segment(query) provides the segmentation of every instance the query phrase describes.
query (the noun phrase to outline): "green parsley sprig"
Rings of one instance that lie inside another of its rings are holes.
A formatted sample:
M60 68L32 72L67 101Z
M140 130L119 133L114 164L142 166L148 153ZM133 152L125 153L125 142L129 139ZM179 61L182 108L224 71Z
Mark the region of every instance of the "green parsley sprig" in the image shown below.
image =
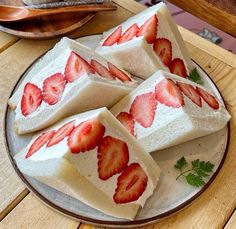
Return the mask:
M208 161L201 161L198 159L191 161L191 167L192 168L188 169L188 163L185 158L186 157L183 157L179 159L174 166L180 173L177 177L176 180L177 180L181 177L185 177L186 180L188 184L189 184L196 187L200 187L204 185L205 183L204 178L209 176L212 171L213 173L214 164Z
M190 73L188 76L188 80L189 79L192 81L201 85L205 84L204 83L201 77L196 68L194 68Z

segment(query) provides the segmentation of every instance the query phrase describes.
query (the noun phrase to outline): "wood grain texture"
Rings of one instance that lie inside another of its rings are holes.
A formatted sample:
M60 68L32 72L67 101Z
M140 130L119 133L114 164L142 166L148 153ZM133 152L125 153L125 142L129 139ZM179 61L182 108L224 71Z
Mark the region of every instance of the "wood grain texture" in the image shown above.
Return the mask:
M67 217L62 215L57 212L52 210L46 206L41 203L30 193L21 203L16 206L12 212L5 217L0 224L1 228L17 228L28 229L32 228L37 229L44 229L48 228L53 229L77 229L80 223L70 219Z
M99 227L95 226L82 223L81 223L78 229L103 229L103 227Z
M20 39L15 36L11 35L10 35L0 31L0 53L2 52L13 44L18 40Z
M194 39L194 46L209 54L215 58L221 61L234 68L236 68L236 55L211 42L209 42L205 39L199 36L196 36L195 34L188 30L180 26L178 27L181 33L184 40L189 43L192 43L192 39Z
M120 6L124 8L128 11L132 12L132 13L136 14L142 11L146 8L145 6L133 0L113 0L113 2Z
M0 204L1 202L0 209L0 221L20 202L29 192L25 187L20 179L16 175L12 166L8 158L3 158L1 157L5 155L0 154L0 174L1 172L0 181L1 185L0 194Z
M236 210L235 210L231 217L230 218L230 219L225 226L224 229L235 229L236 225Z
M224 11L228 12L232 14L236 15L236 2L233 0L208 0L208 2L216 6Z
M170 0L168 1L172 3L190 13L201 19L231 35L235 37L236 37L236 13L235 15L236 7L236 1L234 0L187 0L189 1L183 0Z

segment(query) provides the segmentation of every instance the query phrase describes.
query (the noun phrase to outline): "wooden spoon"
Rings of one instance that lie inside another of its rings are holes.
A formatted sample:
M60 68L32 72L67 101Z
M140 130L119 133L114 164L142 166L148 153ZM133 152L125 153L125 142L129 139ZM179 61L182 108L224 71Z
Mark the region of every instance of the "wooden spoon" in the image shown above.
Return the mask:
M34 9L22 7L12 6L0 5L0 22L13 22L18 21L27 20L42 16L59 14L66 13L87 12L108 11L116 10L117 8L114 4L106 3L102 4L97 4L91 5L93 4L87 5L75 6L59 8L51 9Z

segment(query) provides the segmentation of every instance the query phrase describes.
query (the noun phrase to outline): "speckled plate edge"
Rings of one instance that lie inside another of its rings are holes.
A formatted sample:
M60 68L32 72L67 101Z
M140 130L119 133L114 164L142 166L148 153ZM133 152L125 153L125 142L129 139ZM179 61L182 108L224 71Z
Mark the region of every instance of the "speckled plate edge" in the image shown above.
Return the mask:
M73 219L78 220L81 222L87 223L99 226L126 228L131 227L142 226L158 222L182 210L188 206L204 192L210 185L215 179L222 167L224 163L225 159L227 155L230 138L230 123L227 124L227 141L222 159L217 169L206 184L197 193L187 200L170 210L156 216L144 219L131 221L112 221L100 220L87 217L80 215L65 209L55 204L46 198L40 193L29 183L25 177L20 171L15 163L10 150L9 143L7 137L7 128L6 130L7 115L10 107L6 104L4 115L3 124L3 136L6 150L11 163L13 167L17 174L25 184L30 191L41 201L51 208ZM45 52L30 65L19 78L15 84L10 94L9 98L11 97L18 84L22 78L32 65L40 59L46 52ZM205 74L212 83L219 94L225 106L226 106L225 102L218 88L214 82L200 65L193 60L192 60ZM87 38L85 36L83 39Z

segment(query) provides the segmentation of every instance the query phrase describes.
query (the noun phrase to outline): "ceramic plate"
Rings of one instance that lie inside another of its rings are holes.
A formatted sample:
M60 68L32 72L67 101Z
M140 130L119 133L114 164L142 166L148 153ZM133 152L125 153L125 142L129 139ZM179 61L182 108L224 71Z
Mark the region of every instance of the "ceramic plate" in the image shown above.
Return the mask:
M124 227L139 226L144 225L158 221L170 215L179 211L189 204L195 199L210 185L217 175L224 161L226 155L229 135L228 133L229 127L227 126L223 129L213 134L179 145L167 149L152 153L154 160L157 161L162 171L160 181L154 194L147 201L143 209L140 209L135 220L131 221L111 217L89 207L81 202L50 187L30 177L24 176L18 169L13 159L14 155L22 149L31 140L31 135L23 136L16 136L13 129L14 112L7 107L5 118L5 139L10 158L14 167L18 174L30 190L45 203L58 211L81 221L103 226ZM189 161L196 159L210 161L215 164L214 171L209 178L206 184L200 188L191 187L183 179L175 180L179 172L173 167L177 160L183 156ZM205 86L212 90L222 102L224 102L218 90L209 77L196 63L195 64L204 81ZM77 39L82 43L94 49L102 36L96 35ZM25 75L34 65L34 63L19 80L12 93L22 81Z

